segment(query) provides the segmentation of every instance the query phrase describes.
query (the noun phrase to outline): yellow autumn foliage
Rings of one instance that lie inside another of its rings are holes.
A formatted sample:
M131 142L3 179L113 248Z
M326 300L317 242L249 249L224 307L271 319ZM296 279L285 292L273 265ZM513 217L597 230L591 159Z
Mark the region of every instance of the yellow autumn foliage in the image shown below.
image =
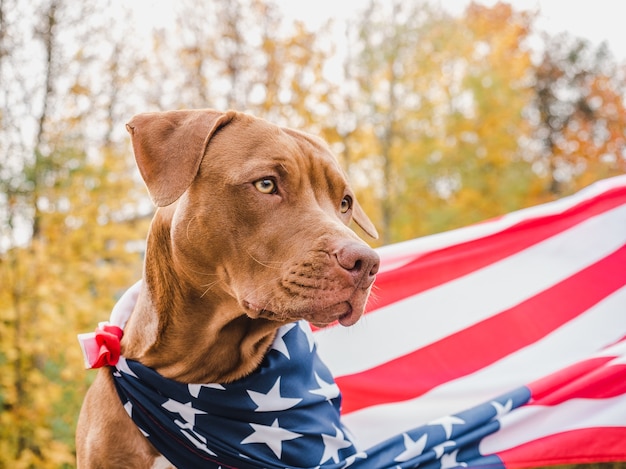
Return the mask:
M330 80L327 67L337 65L332 22L313 32L302 23L286 25L277 7L267 0L216 0L212 2L180 1L169 26L137 39L132 14L119 16L104 4L78 4L63 0L43 0L37 6L20 0L0 3L0 31L10 31L0 36L0 83L6 88L0 96L0 468L74 468L74 428L82 398L94 374L84 369L76 334L93 330L97 323L106 319L117 297L141 275L143 246L152 208L135 168L123 124L136 112L187 107L235 107L281 124L310 131L326 139L350 177L360 201L382 234L380 245L463 226L570 193L598 179L626 172L625 67L580 42L547 41L541 61L533 61L529 39L535 25L535 17L501 2L489 7L472 3L461 15L453 16L434 2L398 0L366 2L345 27L346 47L341 58L342 79ZM7 3L18 5L23 15L7 15ZM35 44L45 52L33 54L25 45ZM563 89L576 98L568 101L558 95Z

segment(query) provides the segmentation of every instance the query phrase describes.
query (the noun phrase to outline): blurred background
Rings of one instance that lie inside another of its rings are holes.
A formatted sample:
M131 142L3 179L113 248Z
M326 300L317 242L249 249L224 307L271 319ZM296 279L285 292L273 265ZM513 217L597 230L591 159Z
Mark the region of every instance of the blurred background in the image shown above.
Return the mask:
M352 181L361 202L381 232L379 246L460 227L570 194L594 181L625 172L625 72L623 43L599 43L611 20L620 16L620 2L558 2L471 3L466 1L382 0L301 2L284 0L137 1L0 0L0 468L74 468L74 428L82 398L95 372L84 371L76 334L92 330L105 319L119 294L141 276L143 244L153 208L135 167L124 123L138 112L184 108L233 108L320 135L328 141ZM583 26L594 25L597 37L567 29L569 13L582 3L589 8L577 21Z

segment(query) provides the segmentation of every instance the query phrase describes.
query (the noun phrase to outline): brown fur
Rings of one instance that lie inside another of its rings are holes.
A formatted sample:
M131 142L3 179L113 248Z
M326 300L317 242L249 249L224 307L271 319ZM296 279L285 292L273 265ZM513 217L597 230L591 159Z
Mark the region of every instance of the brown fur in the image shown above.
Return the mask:
M246 114L205 110L140 114L127 124L138 166L152 198L158 207L148 235L143 287L122 339L122 352L126 358L138 360L169 378L190 383L229 382L254 372L272 341L278 326L303 318L321 327L337 320L346 327L355 323L361 316L378 267L378 256L346 226L352 219L374 238L377 232L356 201L337 162L323 141L295 130L281 128ZM102 369L84 400L76 431L78 468L150 468L158 455L127 416L114 389L109 369ZM263 186L254 183L265 179L276 184L276 193L265 193Z

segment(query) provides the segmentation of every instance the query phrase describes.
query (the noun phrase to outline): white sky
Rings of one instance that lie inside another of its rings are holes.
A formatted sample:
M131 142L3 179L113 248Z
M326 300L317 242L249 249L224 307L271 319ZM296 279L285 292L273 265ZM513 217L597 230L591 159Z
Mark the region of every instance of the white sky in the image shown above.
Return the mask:
M608 42L610 50L618 61L626 61L626 1L622 0L507 0L518 10L540 11L535 24L538 30L543 30L553 35L563 32L567 32L575 36L586 38L596 45L604 41ZM368 5L369 0L273 0L279 7L285 18L302 20L312 28L316 28L330 19L346 20ZM139 20L143 27L162 26L171 20L174 3L169 0L134 0L129 4L141 12ZM471 0L426 0L440 5L452 13L460 14ZM476 0L478 4L493 5L498 0ZM146 10L152 13L146 16Z
M539 10L539 16L536 23L537 28L555 34L566 31L573 35L588 39L596 45L603 41L607 41L612 52L619 61L626 60L626 3L622 0L508 0L517 10ZM360 9L368 4L370 0L275 0L286 17L300 19L311 25L317 26L330 18L343 19L348 18ZM433 0L453 13L460 13L468 4L469 0ZM488 5L496 4L496 0L480 0L476 3Z

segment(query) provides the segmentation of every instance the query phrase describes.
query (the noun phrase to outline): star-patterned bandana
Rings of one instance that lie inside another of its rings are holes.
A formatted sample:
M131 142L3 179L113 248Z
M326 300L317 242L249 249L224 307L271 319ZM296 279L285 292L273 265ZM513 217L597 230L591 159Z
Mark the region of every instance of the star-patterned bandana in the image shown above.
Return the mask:
M341 395L330 371L318 356L316 343L308 323L302 321L282 326L259 368L252 374L232 383L185 384L168 379L138 362L110 354L106 342L96 340L100 331L112 325L122 330L133 308L142 282L138 282L122 296L112 313L110 322L100 326L95 334L80 334L87 367L107 355L117 391L127 412L141 431L157 450L179 469L276 469L297 468L412 469L446 469L458 467L487 466L494 469L505 467L497 455L480 455L478 447L482 438L498 431L500 417L525 404L530 398L529 388L521 387L498 398L460 413L443 417L404 432L365 450L357 445L341 422L340 413Z
M153 370L137 362L121 358L113 372L117 389L128 413L152 444L169 460L179 468L214 467L261 468L310 467L345 467L347 460L358 457L358 453L340 422L340 392L329 371L317 355L311 331L307 323L299 322L281 327L271 348L260 366L253 374L230 384L185 384L166 379Z

